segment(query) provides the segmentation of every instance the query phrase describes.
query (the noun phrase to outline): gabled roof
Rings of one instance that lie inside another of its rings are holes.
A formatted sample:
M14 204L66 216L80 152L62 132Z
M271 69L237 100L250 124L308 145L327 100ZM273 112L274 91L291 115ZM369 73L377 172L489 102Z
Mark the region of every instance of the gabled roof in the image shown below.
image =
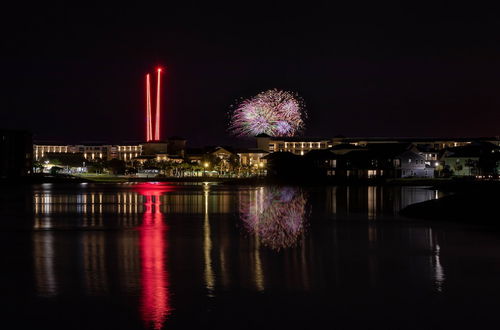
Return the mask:
M372 146L367 146L367 148L356 150L351 151L345 154L345 158L349 159L358 160L390 159L395 158L407 153L411 153L415 154L415 158L420 155L412 150L415 145L408 143L391 143L389 144L379 144Z
M304 155L304 158L308 160L323 160L336 159L340 157L329 149L315 149L317 150L312 150L308 152Z
M226 146L205 146L207 147L197 148L187 148L185 152L187 156L199 155L203 155L213 153L221 150L225 151L229 153L235 153L232 147Z
M280 161L293 161L301 159L303 157L294 154L290 152L275 152L267 155L261 158L272 162L277 160Z
M339 144L335 145L329 149L332 150L336 150L353 149L363 149L366 147L359 146L352 144L346 143L342 143L344 144Z
M234 149L234 152L239 154L248 153L261 153L266 154L270 152L266 151L256 148L241 148L239 149Z
M367 148L372 151L374 151L380 153L386 153L395 154L410 150L414 147L415 147L413 144L409 143L379 143L375 144L371 144L367 145Z

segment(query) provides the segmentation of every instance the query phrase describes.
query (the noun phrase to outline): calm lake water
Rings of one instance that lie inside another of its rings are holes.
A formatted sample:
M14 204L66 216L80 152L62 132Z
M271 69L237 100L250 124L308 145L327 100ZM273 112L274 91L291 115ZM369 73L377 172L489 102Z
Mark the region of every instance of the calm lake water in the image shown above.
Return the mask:
M500 302L500 233L478 227L409 220L398 216L398 211L407 205L440 197L440 192L422 187L352 187L232 186L210 183L198 184L138 183L134 184L52 184L0 188L0 254L2 259L0 313L5 329L178 329L194 328L251 329L257 328L418 329L498 328Z

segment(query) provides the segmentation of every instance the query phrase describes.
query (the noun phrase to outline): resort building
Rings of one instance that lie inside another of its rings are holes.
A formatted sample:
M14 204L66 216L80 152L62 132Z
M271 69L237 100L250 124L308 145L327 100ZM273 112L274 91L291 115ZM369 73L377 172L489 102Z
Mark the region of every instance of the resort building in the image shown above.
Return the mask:
M290 152L297 155L303 155L312 150L329 149L332 145L331 140L326 138L298 137L271 137L265 134L261 134L256 137L257 141L257 148L263 151L270 152Z

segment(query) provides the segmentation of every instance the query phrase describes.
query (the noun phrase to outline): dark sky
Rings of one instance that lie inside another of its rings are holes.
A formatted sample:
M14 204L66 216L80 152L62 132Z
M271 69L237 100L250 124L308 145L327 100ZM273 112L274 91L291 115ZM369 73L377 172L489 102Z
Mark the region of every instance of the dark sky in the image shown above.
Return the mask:
M178 1L177 5L158 7L154 5L105 7L47 7L31 7L3 10L0 24L1 45L0 127L31 129L37 138L71 142L100 140L114 142L143 139L144 133L144 74L159 65L167 68L164 77L164 136L179 135L188 138L190 145L234 143L227 133L228 111L235 100L272 88L286 89L299 93L306 103L308 114L306 136L491 136L500 135L500 12L495 8L475 6L472 1L462 8L454 1L446 5L425 5L413 1L411 6L352 4L344 7L331 1L304 1L300 4L255 1L244 5L236 1L231 5L208 1L203 5L191 1Z

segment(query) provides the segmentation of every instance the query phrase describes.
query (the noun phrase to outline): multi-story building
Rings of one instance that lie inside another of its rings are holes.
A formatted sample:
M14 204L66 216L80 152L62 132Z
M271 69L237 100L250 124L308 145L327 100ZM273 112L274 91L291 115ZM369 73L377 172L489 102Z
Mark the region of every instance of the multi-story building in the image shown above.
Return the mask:
M265 166L265 161L264 157L268 154L268 152L258 149L241 149L235 151L239 158L241 166L250 166L261 167Z
M134 144L130 143L128 144L116 145L93 143L69 145L50 143L38 143L33 146L34 159L38 161L44 158L48 153L52 154L59 153L81 153L86 160L96 160L100 159L105 160L116 159L120 159L125 161L129 161L136 157L141 156L143 144Z
M61 144L45 143L43 144L34 144L33 147L33 152L34 160L38 161L44 158L47 153L64 153L73 152L71 151L70 150L70 146Z
M360 146L366 146L372 144L377 144L384 143L382 144L395 143L410 143L420 148L439 151L448 148L465 146L476 141L488 142L498 146L500 146L500 137L487 137L477 138L465 137L461 138L451 137L421 137L423 138L415 137L335 137L330 140L333 145L349 143Z
M112 148L112 157L110 158L115 158L126 161L130 161L134 158L138 157L143 154L142 153L143 149L143 145L141 144L125 144L121 145L117 145L111 146Z
M470 138L457 138L427 137L423 138L411 137L342 137L326 138L304 137L272 137L265 134L256 135L257 148L269 152L290 152L299 155L303 155L312 150L319 150L326 149L340 145L349 145L363 147L380 144L400 144L402 143L411 144L417 147L421 155L429 162L438 160L440 152L448 148L459 147L466 146L474 142L485 142L500 146L500 137Z
M270 152L290 152L297 155L303 155L312 150L316 150L327 149L333 146L330 139L324 138L300 137L271 137L265 134L261 134L256 137L257 141L257 148L263 151Z

